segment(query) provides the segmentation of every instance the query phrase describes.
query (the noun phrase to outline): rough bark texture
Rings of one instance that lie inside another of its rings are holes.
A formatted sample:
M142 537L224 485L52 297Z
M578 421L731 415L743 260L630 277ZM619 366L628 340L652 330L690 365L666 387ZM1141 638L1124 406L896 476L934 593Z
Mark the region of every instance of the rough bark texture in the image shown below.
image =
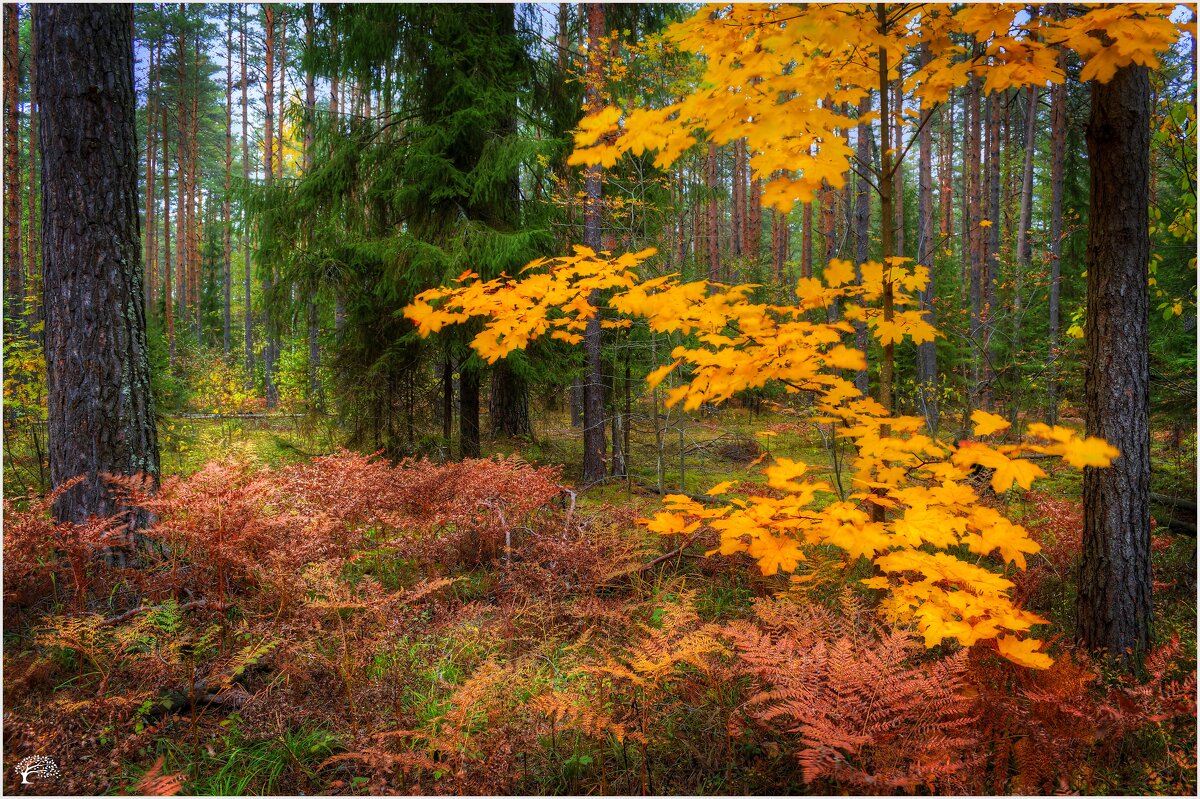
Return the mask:
M1091 114L1086 135L1090 169L1085 386L1087 435L1103 437L1122 452L1109 469L1085 468L1083 551L1079 576L1077 635L1086 648L1102 650L1126 667L1138 667L1150 643L1152 615L1151 592L1149 489L1150 479L1148 321L1150 86L1146 67L1132 66L1119 69L1109 84L1092 84Z
M143 473L156 483L159 475L159 460L146 343L137 182L139 162L136 136L131 5L47 5L40 9L34 31L38 44L41 121L43 252L46 280L46 351L49 405L49 458L52 485L57 486L80 474L85 479L57 500L54 511L59 520L81 522L91 515L109 515L120 509L102 475Z
M705 165L706 187L711 193L709 198L706 202L706 230L707 256L709 280L715 282L721 280L720 261L720 233L719 228L720 217L718 201L716 195L719 188L718 181L717 156L716 145L711 140L708 144Z
M460 368L459 393L460 458L472 458L480 456L480 374L478 368L464 363Z
M18 32L18 12L15 4L6 4L4 8L3 61L4 93L4 204L5 212L4 249L5 271L5 313L10 325L19 326L23 320L24 280L21 247L21 215L20 166L18 146L19 113L18 108L19 83L17 78L19 59Z
M606 440L604 418L604 386L601 361L601 330L598 312L588 322L585 331L585 378L583 384L583 416L584 434L583 479L588 483L602 480L605 475ZM605 12L603 4L591 3L587 9L589 50L587 72L586 96L590 108L595 108L600 101L601 65L600 61L601 41L605 33ZM602 176L601 167L589 167L585 174L584 243L596 251L601 248ZM589 299L593 306L598 305L598 298L594 293Z
M511 368L506 361L497 361L492 369L491 390L489 401L490 428L493 435L508 437L527 437L532 435L528 403L529 389L525 377Z
M265 182L268 187L272 185L275 172L274 95L274 57L276 22L274 7L264 3L265 27L265 72L264 100L265 112L263 160L265 169ZM262 307L263 325L268 339L263 348L264 384L267 406L274 409L277 399L277 392L273 375L275 365L270 313L267 301L272 289L272 277L269 265L261 269L261 281L263 292L263 303Z

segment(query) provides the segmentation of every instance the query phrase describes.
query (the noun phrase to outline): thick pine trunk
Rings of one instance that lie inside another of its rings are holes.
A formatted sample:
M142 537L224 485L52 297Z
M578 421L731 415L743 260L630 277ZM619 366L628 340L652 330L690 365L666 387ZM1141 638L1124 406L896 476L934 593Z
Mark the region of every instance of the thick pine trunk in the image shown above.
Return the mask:
M706 203L706 232L708 275L710 281L717 282L721 280L719 223L720 219L719 205L716 195L718 183L717 153L715 144L711 140L708 144L705 165L706 187L710 192L710 196Z
M987 217L992 223L984 233L984 269L982 281L983 300L984 378L984 406L989 411L993 410L995 396L996 328L996 286L999 275L999 258L1001 219L1000 194L1001 190L1000 115L1000 93L994 92L988 100L987 203Z
M46 5L39 10L33 34L38 43L38 95L41 102L43 257L46 280L46 350L49 408L49 458L52 486L82 474L85 479L55 502L56 519L78 522L121 509L101 474L132 475L142 472L155 484L160 472L145 328L137 182L139 165L136 134L131 5ZM130 527L139 527L145 520L135 515Z
M1103 651L1126 667L1138 668L1149 646L1152 619L1149 497L1150 477L1148 330L1150 83L1147 67L1123 66L1108 84L1092 84L1091 114L1086 133L1090 177L1085 384L1087 435L1102 437L1121 451L1110 469L1085 468L1083 551L1079 576L1077 635L1086 648Z

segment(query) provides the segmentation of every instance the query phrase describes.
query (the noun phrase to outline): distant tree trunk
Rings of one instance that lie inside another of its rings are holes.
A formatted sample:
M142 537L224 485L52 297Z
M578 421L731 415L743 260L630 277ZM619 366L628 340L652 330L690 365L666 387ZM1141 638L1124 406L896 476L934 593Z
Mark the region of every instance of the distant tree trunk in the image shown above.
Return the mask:
M279 68L278 105L277 123L278 127L277 139L278 157L277 175L282 177L284 173L284 154L285 150L284 139L284 127L286 88L287 48L287 4L282 4L279 8L279 18L278 22L280 43Z
M198 181L198 133L199 115L198 100L200 92L199 79L200 43L198 34L194 39L191 110L189 119L188 178L188 216L189 278L190 306L192 310L197 344L202 346L201 316L202 275L200 253L200 213L201 193Z
M879 176L881 247L881 261L884 265L884 278L882 286L882 317L887 323L894 319L894 290L890 277L889 258L902 254L897 247L894 204L896 198L893 193L900 167L899 161L894 162L888 145L891 140L892 112L901 110L891 108L887 50L881 47L878 52L880 111L880 171ZM893 411L894 355L894 342L884 343L879 382L879 401L888 412ZM877 9L880 33L887 34L888 28L886 6L879 2ZM880 509L878 515L882 518L882 507L873 506ZM895 156L899 158L899 146Z
M40 230L38 212L38 196L37 163L39 156L37 84L37 45L35 36L31 36L29 51L29 79L30 83L27 212L28 222L28 244L25 256L26 271L28 275L26 315L27 329L32 330L42 318L42 270L40 262ZM28 5L32 27L36 23L38 13L37 4ZM44 334L33 331L33 337L40 342L44 340Z
M952 90L942 108L940 121L939 184L940 222L939 236L940 240L939 246L950 252L961 252L961 247L954 247L951 231L953 220L953 168L954 94Z
M1152 619L1150 545L1150 468L1148 324L1150 81L1147 67L1125 66L1107 84L1092 83L1091 113L1086 135L1090 171L1085 384L1087 434L1102 437L1121 451L1110 469L1084 469L1084 528L1079 580L1077 635L1087 649L1100 650L1129 669L1139 668L1150 645Z
M869 184L867 177L871 170L870 145L870 124L862 121L857 127L857 152L856 167L858 174L855 197L855 217L854 221L855 243L855 273L856 283L862 284L862 265L868 258L868 249L870 218L870 205ZM855 346L865 354L868 354L869 344L867 328L862 321L855 321ZM857 388L865 395L868 391L868 371L864 369L856 373L854 382ZM858 110L860 119L866 116L871 110L871 96L867 92L861 99Z
M145 304L145 313L148 320L155 309L155 292L157 280L156 264L157 258L156 224L155 213L157 208L155 190L157 184L156 165L157 144L156 140L158 109L157 97L158 93L158 72L161 60L161 40L150 52L150 78L147 93L145 212L144 237L145 242L144 269L146 277Z
M1056 424L1058 408L1058 375L1061 267L1063 228L1063 191L1067 125L1067 91L1065 83L1051 86L1051 199L1049 239L1050 273L1048 320L1048 333L1049 363L1047 415L1050 424ZM1060 50L1057 60L1061 69L1065 64L1065 54ZM1061 7L1056 4L1053 8L1056 16L1061 15Z
M232 75L233 31L232 11L233 5L228 5L227 10L226 28L227 36L227 79L224 194L223 209L223 353L227 359L231 351L231 298L232 276L231 249L232 231L231 208L232 128L232 106L233 88Z
M58 520L83 523L91 516L108 516L122 509L101 475L145 475L155 486L160 473L145 327L137 184L139 163L135 126L136 106L133 63L132 5L66 4L40 7L32 35L38 40L38 95L41 105L43 257L46 279L46 352L49 407L49 461L53 487L82 474L85 480L58 498L53 509ZM142 527L145 516L135 512L129 528Z
M706 187L711 193L709 198L706 202L706 231L707 253L709 280L716 283L721 280L719 225L720 221L719 207L715 192L719 189L718 182L717 155L715 142L708 141L705 165Z
M801 277L812 278L813 210L813 205L811 201L801 204L802 219Z
M731 196L731 249L733 258L741 258L745 252L746 157L747 144L745 139L738 139L734 142Z
M981 242L983 242L981 190L982 186L981 173L982 120L979 107L980 91L980 80L972 76L967 86L966 97L967 142L965 151L967 188L965 198L968 205L968 214L964 219L970 258L970 337L972 341L972 378L970 382L969 401L972 406L978 403L982 371L983 343L981 318L983 313L982 288L982 273L983 263Z
M995 395L995 337L997 305L995 288L999 275L999 257L1001 218L1000 192L1001 184L1000 119L1001 108L999 91L989 96L988 105L987 203L988 207L987 217L992 223L985 231L985 248L983 288L984 318L984 350L983 354L985 367L984 392L984 404L988 411L993 410Z
M1036 145L1036 133L1038 86L1031 86L1028 91L1028 100L1025 136L1025 144L1017 244L1017 263L1015 273L1013 301L1013 351L1019 360L1022 331L1023 300L1022 296L1024 276L1031 269L1032 257L1031 237L1033 186L1033 164ZM1017 403L1013 402L1013 420L1015 424Z
M480 373L477 367L465 363L460 366L459 395L460 451L461 458L476 458L480 456Z
M174 365L176 349L174 321L172 278L171 230L171 202L169 172L170 161L169 156L169 147L168 106L164 103L162 107L163 170L163 189L164 211L163 219L164 251L163 290L164 306L163 317L166 323L170 366Z
M252 386L254 370L252 294L249 236L244 201L241 204L241 245L243 256L243 288L244 298L243 321L244 356L247 384ZM243 185L249 184L248 109L248 91L245 5L239 5L239 26L241 78L241 127L242 171Z
M890 123L894 139L894 160L895 166L892 190L892 196L894 212L895 247L893 256L905 256L904 176L902 166L902 153L904 152L903 125ZM898 121L903 118L903 62L896 64L900 75L893 83L892 111Z
M604 387L601 358L601 331L599 313L595 313L586 325L584 342L586 369L583 387L584 445L583 479L585 483L593 483L603 479L605 475L604 461L607 449L604 420ZM605 34L605 9L603 3L591 3L587 5L588 55L586 85L586 96L590 108L596 109L601 101L601 41ZM598 251L601 245L602 171L599 166L588 167L585 174L584 245ZM595 307L599 304L598 292L593 292L588 301Z
M272 185L275 172L274 87L274 57L276 26L275 12L272 4L264 4L265 24L265 72L264 100L265 112L263 160L265 168L265 181L268 188ZM269 264L260 264L263 298L262 315L267 341L263 348L264 380L267 408L274 408L277 403L277 391L275 380L274 338L269 303L273 283L272 270Z
M187 212L188 201L187 182L187 143L188 139L187 112L188 104L184 98L186 74L186 34L181 30L176 40L177 72L177 96L174 110L177 124L176 169L176 219L175 226L176 240L175 309L178 315L177 321L186 325L187 315L188 235Z
M918 224L917 263L928 267L930 277L928 285L920 293L920 305L932 325L936 323L934 313L936 257L934 236L936 224L933 199L932 152L933 148L932 131L929 123L932 111L922 100L920 116L918 183ZM936 345L933 340L918 344L918 380L921 386L926 418L931 432L936 433L939 425L939 412L936 393L937 369ZM921 60L923 66L929 64L930 56L927 44L921 46Z
M18 9L16 4L4 4L3 62L5 119L4 124L4 196L5 218L4 233L5 291L7 327L20 329L24 320L24 270L21 247L21 218L20 165L18 145L19 115L18 105L19 95L18 67L20 59Z
M493 435L511 438L533 436L528 404L529 388L525 377L512 369L505 360L500 360L492 367L491 390L489 401L490 428Z
M319 335L319 310L317 302L317 290L315 280L309 296L307 325L309 354L308 367L309 399L319 403L323 400L319 375L320 358ZM310 65L305 72L304 164L304 171L306 175L311 172L313 161L314 132L316 103L315 86L315 73ZM310 4L305 6L305 50L311 52L315 23L314 7Z
M747 224L747 254L752 261L756 263L761 256L762 220L762 178L751 178L749 185Z

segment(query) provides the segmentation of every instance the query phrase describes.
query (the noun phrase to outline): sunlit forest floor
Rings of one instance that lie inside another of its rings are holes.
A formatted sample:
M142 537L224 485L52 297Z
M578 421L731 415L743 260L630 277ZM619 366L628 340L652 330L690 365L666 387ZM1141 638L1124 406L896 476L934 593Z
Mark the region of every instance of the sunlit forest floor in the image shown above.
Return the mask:
M489 461L391 463L338 449L341 432L326 418L168 418L159 423L165 484L157 497L143 500L159 519L142 543L139 569L104 566L104 524L70 529L48 523L45 503L5 502L5 789L23 791L11 765L28 754L49 754L63 771L53 791L85 794L172 791L194 794L494 794L991 793L1194 794L1196 789L1195 659L1196 655L1195 539L1158 528L1153 540L1156 650L1137 679L1102 670L1072 647L1075 582L1081 535L1080 472L1053 461L1034 492L1015 489L985 501L1029 528L1042 547L1023 571L1007 568L1020 603L1051 621L1036 630L1057 660L1044 672L1015 666L986 645L923 647L920 637L879 621L869 565L832 548L812 547L798 572L764 577L749 557L710 555L715 535L658 537L636 523L682 487L697 498L718 481L739 481L734 493L770 492L756 463L763 455L802 459L830 483L838 480L821 427L778 413L730 409L696 416L667 428L658 446L648 405L630 430L629 476L578 491L581 442L566 412L539 413L533 441L484 441ZM1155 492L1194 495L1195 436L1154 438ZM18 496L37 480L34 449L11 437L6 459L6 497Z

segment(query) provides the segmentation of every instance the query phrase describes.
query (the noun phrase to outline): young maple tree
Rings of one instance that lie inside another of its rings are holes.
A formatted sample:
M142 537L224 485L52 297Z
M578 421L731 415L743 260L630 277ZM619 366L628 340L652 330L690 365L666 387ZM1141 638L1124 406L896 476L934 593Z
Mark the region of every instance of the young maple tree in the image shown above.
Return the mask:
M688 377L667 395L667 404L692 409L774 381L791 393L810 392L819 422L834 422L857 449L851 493L807 477L807 464L777 457L764 471L775 496L730 497L730 482L709 489L725 504L704 505L684 495L669 496L647 527L661 534L692 536L704 525L720 534L719 553L747 552L766 574L792 570L805 560L804 547L824 543L873 560L879 575L863 582L889 592L879 609L892 622L915 622L929 647L951 638L966 646L993 638L1001 655L1022 665L1044 669L1052 663L1037 640L1020 636L1045 620L1013 604L1010 581L978 564L978 557L992 555L1023 569L1026 556L1040 549L1024 528L981 503L967 476L976 465L992 469L992 489L1027 488L1046 473L1023 454L1056 454L1078 468L1108 466L1119 453L1102 439L1081 437L1068 428L1033 423L1028 432L1045 443L953 447L921 433L923 418L891 414L889 347L907 337L920 344L936 335L919 308L918 293L929 280L929 268L893 254L885 244L882 261L862 263L857 285L854 264L833 259L821 278L802 278L790 306L751 302L752 287L641 277L637 269L654 250L612 256L579 246L571 256L533 261L519 279L480 280L468 271L455 287L426 291L405 311L423 336L477 317L485 322L472 347L491 363L543 335L575 343L597 314L596 298L605 297L620 326L641 318L652 331L689 336L647 380L652 389L677 368ZM611 166L625 153L657 152L655 164L664 168L700 141L698 131L718 144L747 139L752 173L765 179L762 202L785 212L826 186L842 187L853 151L837 131L858 123L839 113L873 90L886 89L904 55L924 43L934 55L904 80L923 105L934 106L976 74L987 92L1064 80L1055 45L1073 49L1085 62L1082 78L1104 81L1129 63L1148 64L1179 35L1167 5L1101 8L1061 21L1022 13L1022 5L972 4L953 12L945 7L831 4L822 6L733 5L707 8L665 32L668 43L704 57L704 75L694 92L661 107L605 106L582 121L573 163ZM886 348L880 401L865 395L838 372L865 368L865 354L841 343L858 318ZM975 435L983 438L1009 427L1009 422L988 412L974 411ZM807 312L859 297L861 310L843 302L844 320L815 323ZM884 124L900 124L900 110L883 105ZM883 159L879 184L890 183L891 160Z

